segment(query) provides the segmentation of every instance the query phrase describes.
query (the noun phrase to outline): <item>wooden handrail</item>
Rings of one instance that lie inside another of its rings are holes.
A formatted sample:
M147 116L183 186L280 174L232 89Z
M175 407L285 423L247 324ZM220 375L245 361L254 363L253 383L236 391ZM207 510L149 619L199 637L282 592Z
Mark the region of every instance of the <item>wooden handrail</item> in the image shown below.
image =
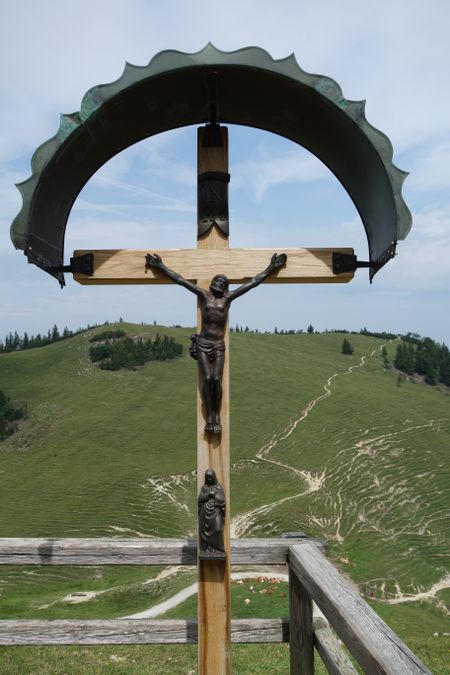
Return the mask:
M176 644L197 643L198 633L197 619L182 620L134 619L113 619L109 620L0 620L0 646L25 645L65 645L82 644L86 645L103 644ZM233 619L231 625L232 643L272 643L289 642L289 620L280 618L278 619Z
M375 675L418 675L430 672L400 639L361 597L338 571L313 544L307 542L303 546L293 545L289 552L289 568L296 575L297 579L321 610L339 636L365 672ZM291 624L291 633L295 630Z
M148 538L132 539L110 538L91 539L71 538L58 539L18 538L1 538L0 543L0 565L187 565L197 565L197 544L195 540L183 539L158 539ZM294 543L302 547L309 540L321 547L327 546L325 541L317 539L298 539L279 538L275 539L247 539L231 540L231 563L235 565L277 565L286 564L289 547Z

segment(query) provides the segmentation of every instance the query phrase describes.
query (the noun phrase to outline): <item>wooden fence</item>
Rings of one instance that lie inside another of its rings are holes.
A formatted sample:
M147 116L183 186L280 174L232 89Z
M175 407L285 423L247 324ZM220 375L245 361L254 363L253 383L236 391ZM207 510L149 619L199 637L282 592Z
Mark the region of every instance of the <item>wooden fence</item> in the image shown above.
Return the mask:
M342 645L341 640L366 674L415 675L430 672L399 638L378 616L322 553L323 541L311 539L245 539L231 541L231 564L240 566L289 565L289 579L290 619L249 619L232 621L232 641L236 643L290 642L291 675L311 675L314 671L314 647L332 674L354 675L356 671ZM0 539L0 565L197 565L196 541L180 539ZM133 644L197 643L197 620L114 619L105 620L0 620L0 645ZM324 616L314 617L313 602Z

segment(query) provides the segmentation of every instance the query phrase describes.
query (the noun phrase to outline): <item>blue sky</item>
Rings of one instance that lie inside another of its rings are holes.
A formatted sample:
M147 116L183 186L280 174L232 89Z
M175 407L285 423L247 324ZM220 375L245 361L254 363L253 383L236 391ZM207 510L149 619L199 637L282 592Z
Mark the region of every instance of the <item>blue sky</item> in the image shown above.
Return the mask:
M9 238L9 225L21 206L21 197L14 185L30 176L30 158L37 146L57 132L60 112L78 111L83 94L93 85L118 79L126 61L143 66L162 48L198 52L209 40L225 52L253 44L264 48L276 59L294 52L302 69L330 76L340 84L347 99L367 99L366 116L371 123L386 133L393 143L395 164L410 173L402 192L413 214L413 229L405 241L399 243L398 254L369 284L367 271L361 270L351 284L280 286L263 286L234 304L230 321L263 329L308 327L385 330L395 332L414 331L450 344L449 298L450 250L450 89L448 85L450 5L445 0L343 1L214 2L83 0L73 4L23 0L3 3L0 12L0 48L2 52L0 128L0 340L8 331L44 332L55 323L72 328L121 317L128 321L194 325L195 305L193 297L176 287L123 286L81 287L68 274L63 292L53 279L28 263L22 252L14 250ZM361 260L369 256L364 231L352 202L335 178L316 158L290 142L257 130L230 126L230 175L231 246L278 247L327 246L353 246ZM160 248L196 246L196 130L189 127L146 140L114 158L92 178L75 203L66 232L66 259L77 248Z

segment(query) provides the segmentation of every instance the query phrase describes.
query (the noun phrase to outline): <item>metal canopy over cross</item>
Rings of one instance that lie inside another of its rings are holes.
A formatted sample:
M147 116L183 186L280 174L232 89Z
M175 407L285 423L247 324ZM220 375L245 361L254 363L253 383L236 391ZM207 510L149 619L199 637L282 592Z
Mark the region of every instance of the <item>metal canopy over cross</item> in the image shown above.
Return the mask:
M214 469L218 480L224 488L227 514L225 520L224 537L226 560L199 560L199 673L230 673L231 625L230 604L230 482L229 411L229 369L228 326L225 337L226 350L222 383L223 393L221 412L222 432L218 436L205 433L205 409L202 403L200 375L197 401L197 440L198 444L197 477L199 491L204 481L205 470ZM210 229L198 236L197 249L157 250L165 264L202 288L208 289L213 276L220 272L226 274L232 283L243 283L266 267L275 249L229 249L228 233L214 223L220 217L210 212ZM155 252L152 248L146 251L128 250L107 250L75 251L73 267L77 268L76 261L93 255L91 275L74 273L74 277L80 284L151 284L172 283L169 279L156 270L146 268L145 257L148 251ZM333 273L333 253L352 255L353 249L281 249L288 254L287 264L274 275L269 276L266 283L349 282L353 276L353 271L337 274ZM228 173L228 134L226 127L219 127L221 142L214 145L204 142L208 127L198 128L198 177L223 175ZM205 207L199 190L199 219ZM222 203L218 208L228 210L228 205ZM197 322L200 329L200 312Z

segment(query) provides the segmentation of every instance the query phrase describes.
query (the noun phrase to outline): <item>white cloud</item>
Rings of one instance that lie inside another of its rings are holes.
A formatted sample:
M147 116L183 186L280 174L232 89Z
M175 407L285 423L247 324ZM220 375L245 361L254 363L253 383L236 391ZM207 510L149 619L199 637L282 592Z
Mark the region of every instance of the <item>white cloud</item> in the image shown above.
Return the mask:
M144 186L111 178L97 174L91 181L104 188L111 188L116 194L118 190L124 193L129 193L135 197L142 197L148 199L152 202L145 204L151 208L155 208L163 210L182 211L188 213L196 212L193 204L167 195L156 192ZM88 202L84 202L85 207Z
M414 154L413 165L411 168L411 175L407 180L407 191L415 189L423 191L432 190L446 190L448 194L450 191L450 140L440 141L421 148Z
M388 288L390 284L393 289L403 289L410 294L425 292L440 294L447 291L450 275L450 206L446 209L427 209L413 214L413 228L405 241L399 243L398 256L379 273L383 276L383 282Z
M183 247L187 248L195 246L195 226L190 226L182 221L153 221L147 217L133 221L125 217L121 219L117 218L100 219L93 216L83 217L78 216L70 219L66 234L66 249L68 253L75 249L132 248L138 249L150 247L155 248L176 248Z
M282 184L311 182L320 180L325 181L330 179L329 170L316 157L299 147L293 148L282 155L274 156L261 145L257 149L255 158L237 163L233 171L233 184L236 188L251 186L256 200L260 202L268 189L273 186Z

